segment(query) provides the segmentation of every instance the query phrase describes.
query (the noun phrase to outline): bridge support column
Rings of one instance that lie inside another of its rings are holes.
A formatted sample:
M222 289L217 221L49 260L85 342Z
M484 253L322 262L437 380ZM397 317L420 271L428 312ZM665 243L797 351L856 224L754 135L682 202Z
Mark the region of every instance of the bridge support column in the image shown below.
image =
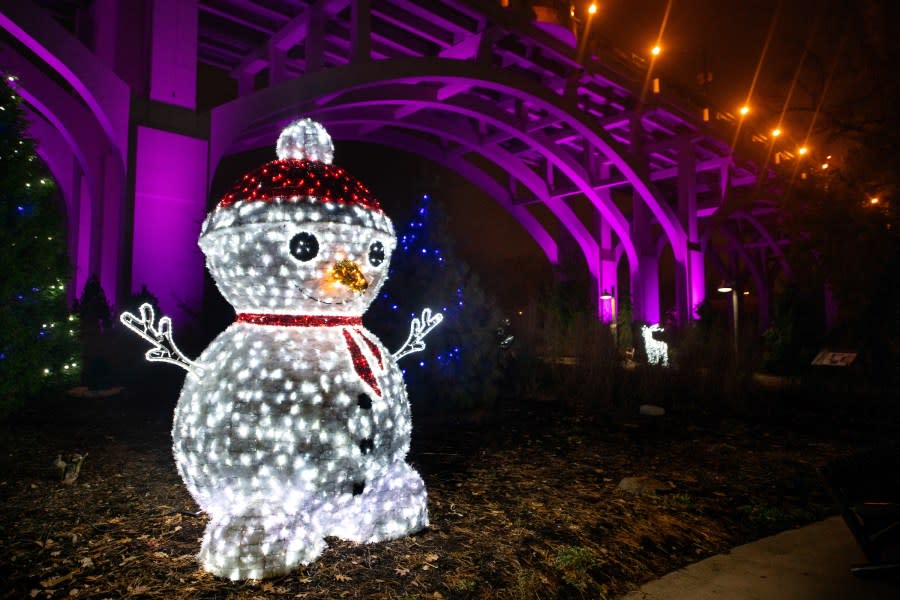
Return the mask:
M91 212L91 241L90 272L97 275L110 304L116 305L120 299L121 261L123 238L122 234L123 212L124 184L117 162L117 158L110 149L101 157L98 171L99 177L91 192L93 206Z
M196 108L196 83L199 9L197 0L154 0L151 37L150 99L191 109Z
M618 310L619 304L617 277L617 268L616 255L612 230L608 222L601 217L598 212L597 227L598 233L597 237L599 250L599 275L596 279L596 295L599 318L605 322L612 322L615 316L613 306ZM613 301L601 299L604 294L612 294ZM610 195L609 190L602 190L600 194Z
M130 285L134 293L145 285L159 300L162 311L178 320L194 318L191 312L198 312L202 306L204 258L197 244L206 209L207 141L143 126L137 126L137 161L135 167L135 194L132 263Z
M705 298L705 283L704 260L698 236L696 158L690 139L684 136L679 139L678 160L678 196L677 200L678 216L687 238L684 242L686 259L683 264L676 264L676 307L679 322L683 324L690 320L698 319L697 309Z
M75 264L75 273L73 279L74 290L72 300L81 295L89 275L91 246L90 237L91 211L92 203L84 172L76 160L73 172L70 203L71 209L69 228L70 236L75 237L75 245L74 252L71 256Z
M202 306L204 260L197 243L206 208L206 192L208 143L193 126L193 119L168 120L172 124L164 129L158 126L159 119L151 119L152 126L138 114L132 124L134 138L130 169L134 193L133 202L130 265L121 271L127 274L123 287L133 294L144 286L158 298L162 311L178 320L192 319ZM189 115L196 107L197 36L198 0L155 0L151 35L152 45L150 72L152 77L149 98L144 100L147 115L169 110L178 115ZM277 65L273 76L278 77Z
M652 214L642 199L635 194L633 201L632 226L632 235L638 254L639 265L637 269L632 271L631 289L632 293L633 312L636 320L652 324L660 322L659 267L655 247L652 224Z
M634 313L639 321L652 324L660 322L659 283L659 269L657 257L642 255L636 281L632 281L632 296L635 304ZM633 292L637 289L637 295Z
M653 226L653 215L646 203L636 191L632 194L632 238L638 254L638 267L631 270L631 291L634 317L636 321L641 321L652 324L660 322L659 270ZM645 172L647 159L644 155L643 147L644 139L641 115L638 111L630 117L632 154L640 172Z

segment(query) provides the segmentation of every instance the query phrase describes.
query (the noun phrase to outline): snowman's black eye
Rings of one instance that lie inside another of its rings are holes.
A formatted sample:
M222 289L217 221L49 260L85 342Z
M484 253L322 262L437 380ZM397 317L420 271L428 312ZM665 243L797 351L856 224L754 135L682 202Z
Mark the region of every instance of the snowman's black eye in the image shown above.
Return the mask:
M370 245L368 258L370 263L374 266L378 266L385 260L385 252L383 244L377 240Z
M308 261L312 259L318 254L319 248L319 244L316 237L312 234L308 232L302 232L295 235L290 242L290 252L296 258L301 261Z

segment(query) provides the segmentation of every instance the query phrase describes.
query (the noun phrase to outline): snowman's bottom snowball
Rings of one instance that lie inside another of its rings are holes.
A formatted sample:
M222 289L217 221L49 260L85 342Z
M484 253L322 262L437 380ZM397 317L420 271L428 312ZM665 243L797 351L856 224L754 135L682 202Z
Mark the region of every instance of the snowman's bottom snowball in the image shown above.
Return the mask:
M418 473L404 462L398 462L391 467L384 477L367 485L359 495L344 494L336 498L318 498L310 502L302 513L290 515L276 507L260 503L248 506L239 514L212 515L205 532L199 556L204 568L215 575L235 580L266 578L286 574L299 565L313 562L325 548L325 537L333 536L356 542L375 542L395 539L419 531L428 526L427 495L424 484Z
M212 515L205 532L199 556L204 568L213 574L233 580L258 579L285 574L299 564L313 561L324 549L325 543L304 516L280 513L269 506L255 505L249 507L241 514Z
M418 473L404 462L396 462L380 480L366 485L361 494L353 496L344 493L337 502L335 511L324 507L315 513L320 530L327 536L333 536L351 541L368 543L395 539L418 531L428 526L427 495L424 484Z

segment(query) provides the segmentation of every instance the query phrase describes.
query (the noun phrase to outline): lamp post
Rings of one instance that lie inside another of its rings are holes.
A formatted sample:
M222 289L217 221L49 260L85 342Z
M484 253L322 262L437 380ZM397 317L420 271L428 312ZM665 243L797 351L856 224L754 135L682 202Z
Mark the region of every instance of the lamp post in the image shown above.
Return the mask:
M738 298L738 292L736 284L731 282L723 281L718 286L717 291L721 293L731 293L732 314L733 328L733 339L735 358L737 359L739 348L739 321Z
M613 287L611 292L604 289L599 298L602 300L608 300L610 304L611 319L610 328L612 335L614 344L614 348L618 348L617 329L617 314L616 310L615 287Z

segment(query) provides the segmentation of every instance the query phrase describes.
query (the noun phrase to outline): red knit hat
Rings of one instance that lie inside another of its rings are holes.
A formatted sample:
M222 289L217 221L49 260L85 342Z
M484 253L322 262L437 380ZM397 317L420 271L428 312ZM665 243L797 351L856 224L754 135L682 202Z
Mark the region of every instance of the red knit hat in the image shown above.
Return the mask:
M247 173L231 187L218 204L217 208L227 207L237 202L263 201L267 202L278 199L284 202L305 202L311 197L320 202L331 202L347 206L358 205L381 213L381 205L365 185L342 168L332 165L333 145L330 136L321 124L309 119L302 119L292 123L282 131L277 144L277 159Z

